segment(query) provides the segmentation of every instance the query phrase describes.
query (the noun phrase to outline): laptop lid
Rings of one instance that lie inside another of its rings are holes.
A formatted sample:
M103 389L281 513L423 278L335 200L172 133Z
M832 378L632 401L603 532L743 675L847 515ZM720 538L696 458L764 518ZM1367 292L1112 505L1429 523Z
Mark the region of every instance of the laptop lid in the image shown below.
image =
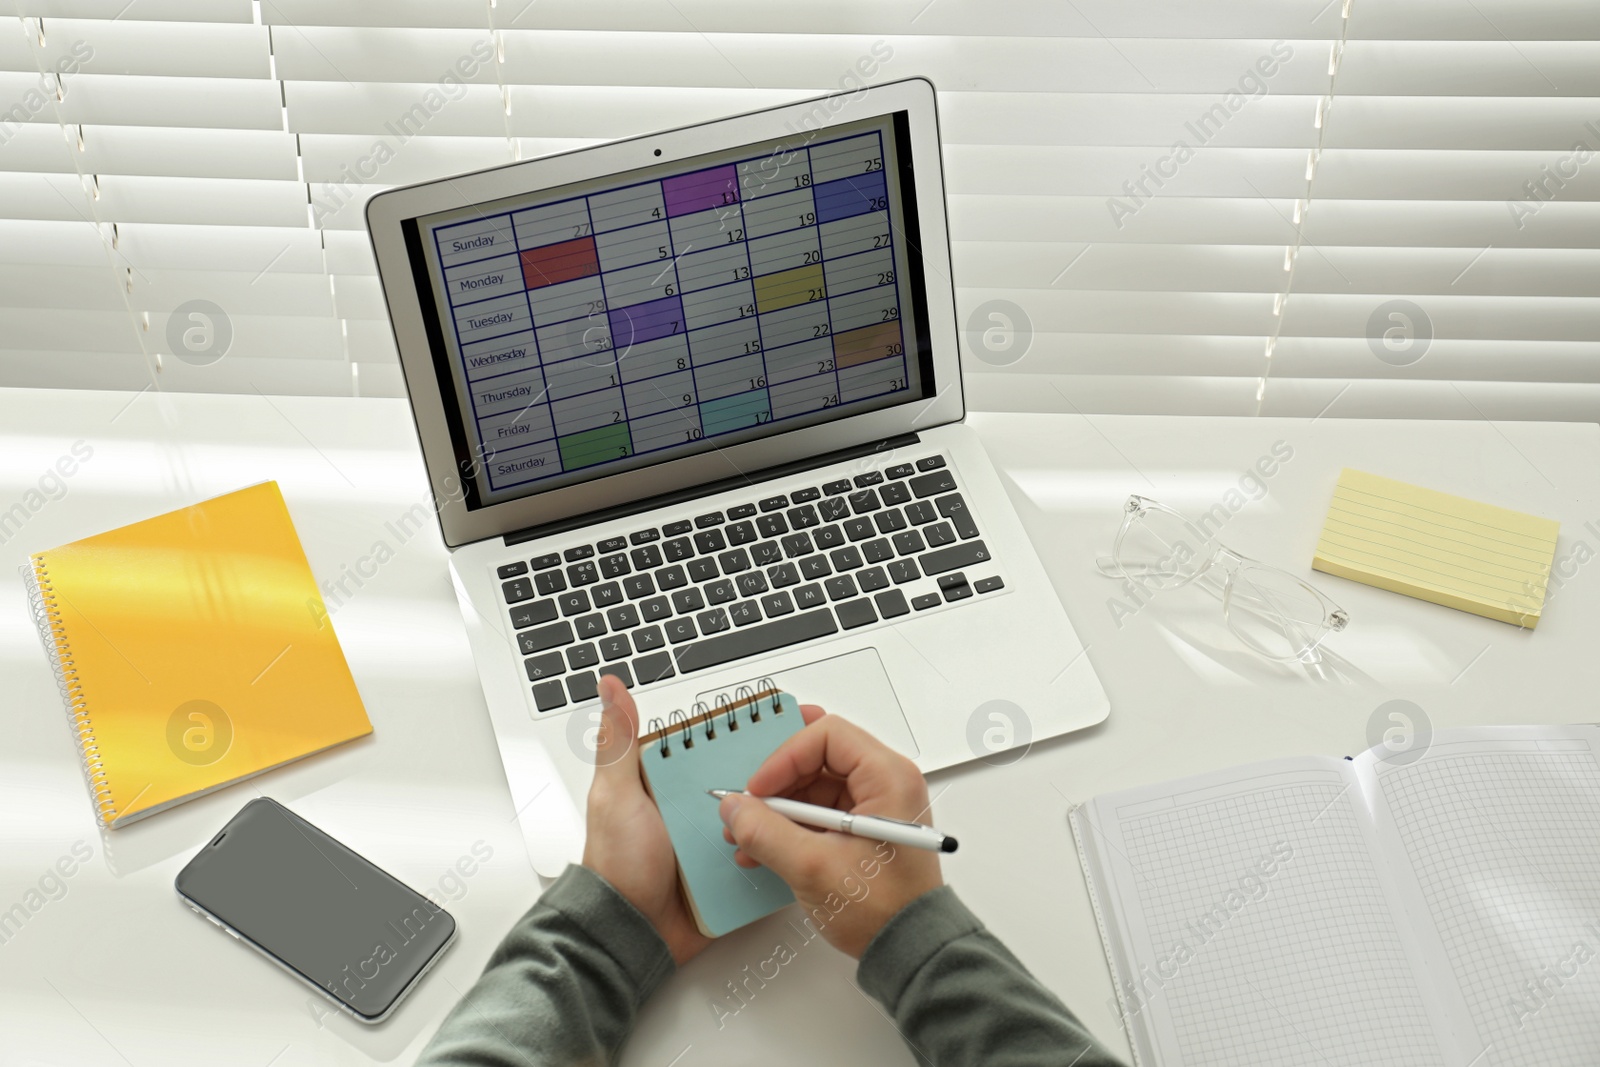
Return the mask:
M451 546L553 523L958 420L963 406L934 91L925 79L910 79L380 193L366 207L369 230L445 540Z

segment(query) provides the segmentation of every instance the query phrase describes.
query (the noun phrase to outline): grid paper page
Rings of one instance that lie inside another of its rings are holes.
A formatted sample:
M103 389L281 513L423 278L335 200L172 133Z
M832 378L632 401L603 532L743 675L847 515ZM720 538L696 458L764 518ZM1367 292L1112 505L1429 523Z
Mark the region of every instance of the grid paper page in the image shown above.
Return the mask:
M1132 909L1145 926L1137 950L1139 972L1138 990L1127 1011L1150 1013L1162 1064L1292 1067L1349 1064L1419 1067L1443 1063L1434 1027L1362 829L1359 791L1333 770L1248 778L1162 803L1127 804L1114 816L1132 881L1120 887L1121 919Z
M1554 521L1346 468L1341 472L1312 564L1313 569L1530 629L1538 624L1560 525Z
M1589 739L1600 735L1591 728L1560 730L1572 740L1544 740L1440 742L1438 738L1423 759L1406 767L1380 769L1378 780L1478 1034L1473 1052L1488 1049L1478 1064L1592 1065L1600 1062L1600 761Z

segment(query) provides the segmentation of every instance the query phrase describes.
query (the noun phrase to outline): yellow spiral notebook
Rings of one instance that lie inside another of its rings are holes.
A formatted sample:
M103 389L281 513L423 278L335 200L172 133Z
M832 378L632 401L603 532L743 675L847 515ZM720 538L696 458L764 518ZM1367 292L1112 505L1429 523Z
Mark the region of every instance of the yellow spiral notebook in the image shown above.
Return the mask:
M267 482L34 555L24 570L33 615L60 686L98 819L111 829L372 731L279 488Z

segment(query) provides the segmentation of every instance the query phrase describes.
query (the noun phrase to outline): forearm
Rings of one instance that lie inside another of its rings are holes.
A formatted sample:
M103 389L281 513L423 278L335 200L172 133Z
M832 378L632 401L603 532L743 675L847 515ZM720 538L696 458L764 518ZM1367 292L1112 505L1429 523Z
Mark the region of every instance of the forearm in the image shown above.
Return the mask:
M860 986L884 1005L915 1052L938 1067L1037 1067L1047 1064L1077 1067L1112 1067L1119 1064L1088 1033L1060 1000L1044 988L956 897L949 887L924 894L905 908L880 931L863 954L857 976Z
M609 1063L631 1031L639 1006L675 969L669 951L650 923L597 874L573 865L551 886L497 947L481 977L450 1014L418 1060L420 1066L560 1067Z

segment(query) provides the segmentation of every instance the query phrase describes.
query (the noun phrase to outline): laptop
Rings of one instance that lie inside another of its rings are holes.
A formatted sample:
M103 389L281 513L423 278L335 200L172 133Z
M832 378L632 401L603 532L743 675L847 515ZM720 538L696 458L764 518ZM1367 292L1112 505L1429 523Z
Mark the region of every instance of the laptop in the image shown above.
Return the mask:
M1108 701L981 442L965 421L934 87L915 78L388 191L368 202L368 223L451 570L521 828L536 871L551 877L582 854L584 799L592 773L599 675L615 674L632 688L645 724L767 681L856 722L930 771L969 761L1018 759L1031 743L1103 721Z

